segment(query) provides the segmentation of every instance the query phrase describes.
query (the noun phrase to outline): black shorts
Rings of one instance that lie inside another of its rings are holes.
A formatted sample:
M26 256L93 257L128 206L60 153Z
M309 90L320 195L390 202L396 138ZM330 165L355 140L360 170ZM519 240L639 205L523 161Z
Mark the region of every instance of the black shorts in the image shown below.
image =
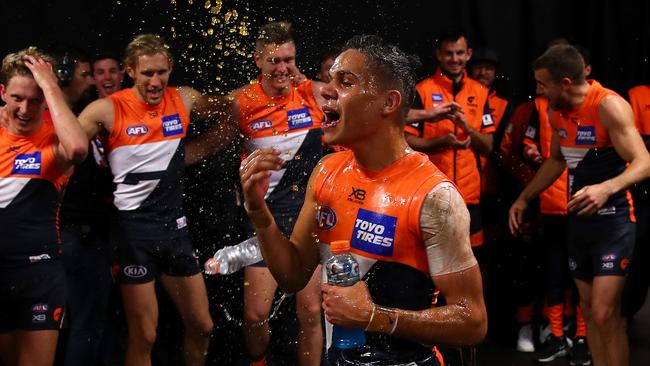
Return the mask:
M588 281L597 276L625 276L635 243L635 224L631 222L614 222L610 225L596 225L592 223L576 222L570 219L568 231L568 255L569 269L574 278Z
M192 246L190 235L186 235L176 238L172 238L165 240L121 240L119 248L119 257L120 271L118 277L118 282L126 284L141 284L151 282L161 273L172 276L192 276L202 272L198 258Z
M35 331L44 330L59 330L63 321L67 294L66 290L65 269L60 261L35 264L18 268L6 269L0 269L0 334L17 330Z

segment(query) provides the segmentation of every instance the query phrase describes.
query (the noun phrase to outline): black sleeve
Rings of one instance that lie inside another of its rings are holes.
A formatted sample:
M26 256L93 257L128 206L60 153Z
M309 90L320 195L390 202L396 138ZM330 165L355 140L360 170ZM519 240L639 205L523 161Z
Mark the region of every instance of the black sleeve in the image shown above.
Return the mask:
M422 98L419 92L420 91L416 91L416 95L411 106L412 109L424 109L424 106L422 102Z

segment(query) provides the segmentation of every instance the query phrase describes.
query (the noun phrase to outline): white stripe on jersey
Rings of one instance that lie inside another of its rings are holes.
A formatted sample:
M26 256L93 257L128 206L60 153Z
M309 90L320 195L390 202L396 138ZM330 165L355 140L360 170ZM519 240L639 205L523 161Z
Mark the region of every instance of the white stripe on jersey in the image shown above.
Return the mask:
M285 161L293 160L298 150L301 148L306 136L310 130L304 130L293 133L281 133L276 136L265 137L250 139L246 142L245 149L250 153L259 148L273 148L280 151L280 157ZM277 186L287 169L282 169L278 171L272 171L269 188L265 196L265 200L269 196Z
M584 158L590 149L588 148L563 147L561 146L561 151L567 163L569 169L575 169L577 166Z
M9 178L0 178L0 208L5 208L15 199L25 186L32 178L20 177L13 177Z
M119 147L113 150L108 157L111 169L114 176L114 182L118 184L114 194L114 204L120 210L130 210L137 209L157 186L160 180L143 180L136 184L123 184L126 175L130 173L142 173L162 171L167 171L171 160L176 152L180 143L181 139L172 139L151 143L135 145L128 145Z

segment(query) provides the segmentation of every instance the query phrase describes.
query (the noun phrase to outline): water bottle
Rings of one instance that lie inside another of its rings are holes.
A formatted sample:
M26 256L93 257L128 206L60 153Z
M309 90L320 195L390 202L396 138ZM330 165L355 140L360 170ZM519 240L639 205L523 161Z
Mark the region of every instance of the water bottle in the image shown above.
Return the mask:
M227 246L217 251L212 258L208 259L204 265L204 270L206 274L213 275L219 274L224 275L231 274L246 266L259 262L263 259L258 240L256 235L233 246Z
M348 240L332 241L330 247L333 255L325 264L327 275L327 280L329 285L346 287L351 286L360 280L359 267L358 263L349 252L350 248L350 244ZM363 329L343 327L334 325L333 330L332 338L334 346L339 349L350 349L364 346L366 342L365 333Z

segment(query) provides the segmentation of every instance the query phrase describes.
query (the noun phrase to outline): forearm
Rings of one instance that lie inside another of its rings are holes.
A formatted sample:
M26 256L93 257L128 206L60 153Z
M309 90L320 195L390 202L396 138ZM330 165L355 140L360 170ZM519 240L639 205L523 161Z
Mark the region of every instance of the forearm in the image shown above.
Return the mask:
M185 162L186 166L193 165L212 155L222 150L231 144L237 136L238 129L234 122L228 116L224 121L216 122L212 128L199 136L187 142L185 146Z
M42 88L49 110L58 140L65 151L65 156L67 160L76 163L81 162L86 157L88 146L88 139L78 120L66 103L62 92L58 86L53 85Z
M485 134L471 128L467 133L471 138L471 147L481 155L488 156L492 150L493 142L493 136L490 134Z
M628 188L634 184L638 183L646 179L650 176L650 159L648 159L646 154L643 155L646 155L633 160L622 173L617 176L601 183L609 187L610 195L619 192Z
M417 151L422 152L428 154L434 153L448 148L443 137L435 138L422 138L406 134L406 139L410 147Z
M566 166L566 161L550 158L545 160L531 181L522 192L519 197L527 202L531 201L534 199L560 177Z
M407 115L406 120L408 122L418 122L427 120L431 120L433 118L432 114L432 110L422 109L410 109Z
M255 211L247 211L250 217L258 237L262 254L271 273L284 292L291 293L295 293L305 287L318 263L314 263L308 264L303 262L301 254L297 246L280 231L267 206L265 204L264 207Z
M478 344L484 339L487 329L487 317L484 304L481 298L481 293L476 296L469 296L440 307L435 307L419 311L413 311L385 308L375 305L375 313L372 317L367 330L371 332L377 332L387 334L391 334L396 337L426 344L442 344L456 346L462 346ZM480 283L480 273L477 265L466 271L465 275L475 277L471 281Z

